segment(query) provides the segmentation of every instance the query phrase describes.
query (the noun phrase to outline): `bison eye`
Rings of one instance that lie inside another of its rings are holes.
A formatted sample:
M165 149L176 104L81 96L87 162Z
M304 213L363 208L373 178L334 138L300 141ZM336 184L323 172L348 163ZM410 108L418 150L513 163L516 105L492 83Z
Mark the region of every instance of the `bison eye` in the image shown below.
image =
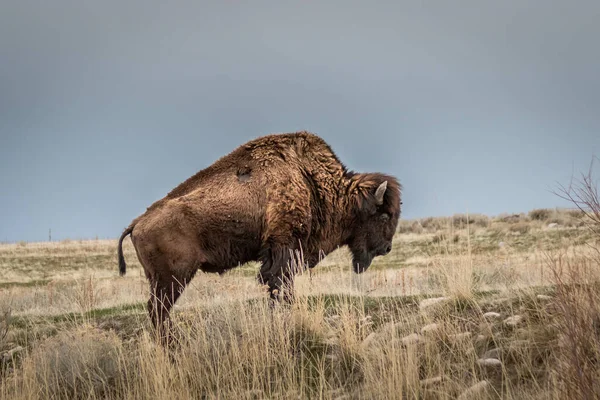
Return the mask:
M380 215L380 219L383 221L385 221L389 220L390 217L388 213L383 213Z

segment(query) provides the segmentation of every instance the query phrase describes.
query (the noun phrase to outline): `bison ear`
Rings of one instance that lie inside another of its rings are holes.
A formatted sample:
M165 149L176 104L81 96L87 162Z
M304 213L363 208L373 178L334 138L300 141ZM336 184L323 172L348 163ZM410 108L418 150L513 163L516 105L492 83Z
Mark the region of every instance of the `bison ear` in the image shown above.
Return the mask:
M387 187L387 181L384 181L384 182L380 184L375 193L375 197L376 203L379 206L383 204L384 197Z

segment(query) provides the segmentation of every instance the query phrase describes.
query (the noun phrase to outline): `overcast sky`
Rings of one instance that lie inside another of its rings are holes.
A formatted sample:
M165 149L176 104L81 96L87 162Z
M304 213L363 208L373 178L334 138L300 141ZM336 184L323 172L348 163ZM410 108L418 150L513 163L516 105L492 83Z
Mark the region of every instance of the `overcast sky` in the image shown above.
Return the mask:
M551 191L588 167L593 155L600 155L600 1L507 0L503 1L271 1L236 2L228 1L40 1L16 0L0 2L0 241L46 240L51 227L54 239L116 238L135 216L182 181L241 144L260 135L305 129L321 135L349 168L359 171L378 171L397 175L404 187L404 218L472 213L526 212L534 208L565 206Z

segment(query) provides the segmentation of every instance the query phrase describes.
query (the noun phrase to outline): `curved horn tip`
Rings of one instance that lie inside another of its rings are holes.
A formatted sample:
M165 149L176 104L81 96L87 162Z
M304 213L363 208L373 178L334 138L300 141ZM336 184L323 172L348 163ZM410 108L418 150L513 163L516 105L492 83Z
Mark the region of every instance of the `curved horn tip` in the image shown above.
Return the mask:
M384 204L383 203L384 195L387 188L387 180L382 183L379 186L376 191L375 196L378 205Z

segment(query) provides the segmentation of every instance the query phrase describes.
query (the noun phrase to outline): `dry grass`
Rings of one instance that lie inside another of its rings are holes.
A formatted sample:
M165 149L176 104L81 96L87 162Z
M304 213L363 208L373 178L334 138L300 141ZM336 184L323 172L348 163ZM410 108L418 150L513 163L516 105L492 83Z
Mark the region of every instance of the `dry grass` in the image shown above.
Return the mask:
M357 277L350 272L347 252L339 249L311 273L300 276L296 281L298 297L294 305L269 308L265 292L255 282L256 264L248 264L221 277L199 274L177 304L173 315L177 344L167 355L154 341L146 314L147 284L129 241L124 245L129 274L117 278L116 241L0 244L0 399L71 398L229 398L420 399L491 398L526 399L597 398L600 350L600 313L599 268L596 251L600 244L587 228L579 226L576 213L555 211L494 217L457 215L451 217L402 222L411 229L400 228L391 254L378 260L369 272ZM554 217L568 222L550 227Z
M472 231L476 231L481 228L488 228L499 231L510 231L512 225L517 224L523 226L527 225L531 229L535 229L539 230L545 228L549 224L556 224L558 228L567 228L582 227L584 224L585 213L578 209L535 209L526 214L502 214L497 216L491 217L479 214L457 214L451 217L430 217L413 220L400 220L397 232L401 234L412 233L420 234L427 233L436 233L448 231L451 227L455 230L465 230L468 228Z

